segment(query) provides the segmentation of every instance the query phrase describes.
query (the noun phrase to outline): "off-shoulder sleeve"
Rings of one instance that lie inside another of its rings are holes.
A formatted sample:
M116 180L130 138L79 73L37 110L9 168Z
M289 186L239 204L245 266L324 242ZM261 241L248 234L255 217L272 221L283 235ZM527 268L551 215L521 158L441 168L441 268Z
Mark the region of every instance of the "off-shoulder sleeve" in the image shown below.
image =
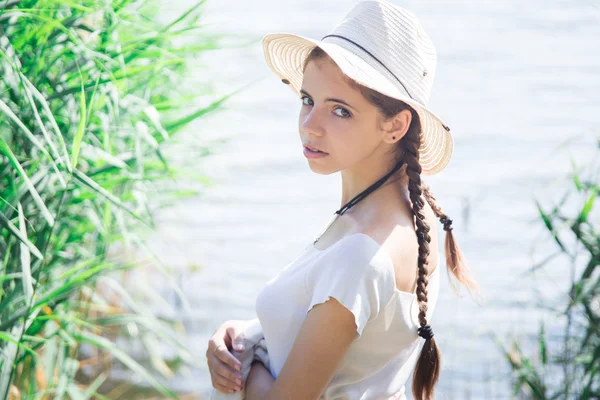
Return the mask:
M394 292L395 284L393 263L385 251L381 249L379 244L366 235L359 234L343 238L343 242L334 244L334 248L326 249L325 252L312 267L308 269L306 276L306 283L310 301L307 309L307 313L317 304L324 303L333 297L344 306L353 313L357 330L356 338L360 337L367 323L376 317L390 300Z

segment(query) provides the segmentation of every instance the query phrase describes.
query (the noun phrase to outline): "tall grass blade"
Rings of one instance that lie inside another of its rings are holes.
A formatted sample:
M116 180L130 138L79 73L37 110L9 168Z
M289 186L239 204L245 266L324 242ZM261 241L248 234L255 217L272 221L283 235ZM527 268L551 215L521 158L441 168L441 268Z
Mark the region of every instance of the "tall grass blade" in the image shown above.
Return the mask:
M28 249L27 245L21 242L20 246L21 264L21 268L23 291L25 295L26 303L29 307L33 298L33 279L31 273L31 268L30 261L31 261L29 249ZM23 210L21 204L22 203L18 203L19 223L20 229L20 233L25 237L27 237L26 225L25 224Z
M21 129L32 143L50 160L52 168L58 173L59 169L55 162L55 161L45 148L44 146L33 134L23 123L12 111L5 102L0 99L0 111L7 115L15 124L21 128Z
M96 347L110 351L115 357L130 369L143 377L158 391L165 396L176 399L177 397L174 392L167 388L159 382L150 374L137 362L126 353L117 347L107 339L88 332L82 332L75 335L76 339L84 343L88 343Z
M72 159L71 163L73 169L76 169L78 161L81 144L85 132L86 122L86 103L85 92L83 86L83 76L82 81L80 97L80 117L78 127L74 139L72 149Z
M72 167L66 145L66 142L60 128L59 127L51 109L47 101L44 97L32 83L20 72L21 79L29 88L29 89L37 101L41 104L47 118L55 132L58 139L60 143L63 154L63 160L66 165L69 172L72 172Z
M34 255L40 260L43 260L43 256L40 251L34 244L29 241L27 237L22 234L19 229L16 228L6 217L1 211L0 214L0 224L7 228L10 233L14 236L21 242L26 245L29 250ZM7 251L7 256L9 254Z
M8 145L1 136L0 139L0 153L2 153L6 156L13 167L18 173L23 180L38 207L42 213L47 222L50 226L54 226L54 219L41 198L38 192L33 185L30 180L26 173L23 169Z
M86 186L102 196L113 204L146 225L146 221L139 216L134 212L128 208L115 196L111 194L94 181L79 170L74 170L74 177Z
M555 241L563 252L568 253L565 246L564 246L557 233L549 216L545 213L541 207L541 206L537 200L536 201L536 205L538 212L540 215L546 227L552 235Z
M577 219L578 223L582 223L586 222L589 214L598 195L598 190L595 186L591 192L581 211L581 212Z

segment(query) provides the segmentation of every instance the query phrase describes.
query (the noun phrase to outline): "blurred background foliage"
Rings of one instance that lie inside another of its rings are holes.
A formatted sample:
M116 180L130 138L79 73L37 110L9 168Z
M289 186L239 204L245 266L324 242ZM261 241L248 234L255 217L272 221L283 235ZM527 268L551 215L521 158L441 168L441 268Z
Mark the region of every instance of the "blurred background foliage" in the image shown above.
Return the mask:
M598 225L598 207L593 209L598 197L600 177L600 151L590 163L582 167L573 162L573 172L559 194L559 201L550 206L542 206L541 201L536 202L541 221L547 231L549 240L554 242L557 251L546 256L543 261L533 267L530 273L542 268L559 257L563 266L570 269L571 282L567 293L558 293L558 307L550 307L557 317L549 323L540 325L536 346L538 351L533 354L523 348L530 345L513 339L509 345L496 338L513 373L513 394L519 398L540 400L557 399L600 399L600 233ZM562 334L555 331L566 320Z
M145 248L138 234L153 227L153 209L195 192L169 189L159 183L177 179L183 172L169 165L160 149L190 122L220 109L230 95L213 94L208 83L190 88L182 84L191 58L219 47L221 36L202 32L202 0L171 22L161 22L157 2L150 0L81 0L4 0L0 4L0 398L45 399L134 398L110 374L116 363L151 385L161 396L176 397L163 383L178 367L205 361L194 360L180 340L181 325L166 318L159 318L149 304L163 301L149 284L137 284L134 291L128 278L142 265L151 264L180 296L179 304L188 305L168 269ZM205 102L194 110L189 106L201 101ZM165 343L177 351L164 352ZM199 171L194 178L206 182Z

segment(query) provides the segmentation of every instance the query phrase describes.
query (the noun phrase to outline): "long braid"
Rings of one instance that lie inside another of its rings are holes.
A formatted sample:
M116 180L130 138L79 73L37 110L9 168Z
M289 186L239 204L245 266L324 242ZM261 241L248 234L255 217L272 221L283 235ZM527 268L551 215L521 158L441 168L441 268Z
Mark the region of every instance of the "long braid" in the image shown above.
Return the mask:
M415 218L416 232L418 239L419 248L417 290L416 294L421 305L420 309L419 318L422 326L426 324L426 320L425 313L427 309L427 272L425 268L430 253L429 246L431 239L429 234L430 228L427 224L423 212L424 203L422 195L420 174L422 169L417 159L417 153L418 145L414 142L408 142L404 145L406 150L405 159L407 166L406 172L409 177L409 182L408 186L413 212Z
M423 185L423 194L435 214L443 225L446 232L445 245L447 272L449 279L452 283L453 288L456 294L458 294L458 289L450 277L451 272L457 280L464 285L475 300L474 292L480 293L479 287L471 275L466 265L465 258L462 252L456 243L452 230L452 221L437 204L431 190L425 185Z
M419 304L419 335L425 338L425 343L415 367L412 386L413 396L419 400L428 400L432 398L434 386L439 378L440 364L440 354L432 333L431 328L427 323L428 298L427 293L428 275L425 267L428 262L428 257L430 253L429 246L431 239L429 234L430 228L426 222L423 210L425 205L422 194L421 173L422 169L419 163L418 149L420 145L420 129L411 129L403 139L405 151L404 159L407 165L406 172L409 178L408 189L415 221L419 249L417 287L416 293Z

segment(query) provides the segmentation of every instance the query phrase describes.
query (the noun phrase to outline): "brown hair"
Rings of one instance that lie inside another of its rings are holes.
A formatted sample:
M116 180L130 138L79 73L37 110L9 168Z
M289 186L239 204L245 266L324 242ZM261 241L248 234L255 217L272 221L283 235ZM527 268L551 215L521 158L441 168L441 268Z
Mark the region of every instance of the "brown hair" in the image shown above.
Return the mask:
M427 292L428 276L425 267L428 261L430 237L429 233L430 229L423 213L424 199L428 202L435 214L443 225L446 232L445 244L446 264L449 272L472 293L479 290L477 284L468 271L463 255L455 241L452 231L452 222L437 204L429 189L421 180L422 167L419 163L419 155L418 150L420 146L422 128L418 113L406 103L383 94L359 84L351 78L344 76L349 84L360 91L367 101L376 106L385 119L389 119L401 111L407 109L412 113L411 124L406 134L399 142L399 157L406 163L406 173L409 178L408 189L413 211L416 234L418 240L417 297L419 304L419 323L422 329L427 325L426 315L427 309ZM426 339L413 373L412 391L415 400L429 400L433 398L434 387L438 380L440 369L440 353L434 338ZM310 60L325 59L330 57L320 48L315 46L304 61L303 72Z

